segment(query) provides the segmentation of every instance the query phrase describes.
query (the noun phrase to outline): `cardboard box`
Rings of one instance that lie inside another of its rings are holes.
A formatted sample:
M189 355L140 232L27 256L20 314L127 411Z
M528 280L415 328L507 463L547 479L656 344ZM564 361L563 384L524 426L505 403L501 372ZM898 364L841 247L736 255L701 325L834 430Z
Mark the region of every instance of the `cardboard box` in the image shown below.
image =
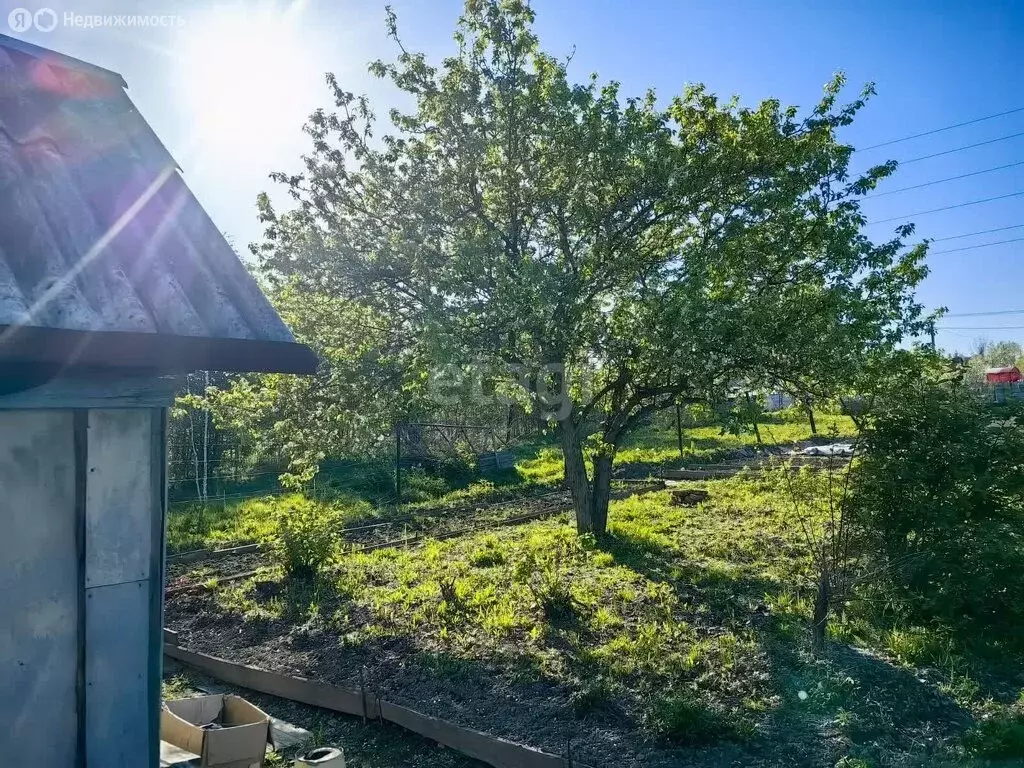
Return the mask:
M181 748L201 756L201 767L206 768L262 768L269 734L269 716L237 695L211 695L165 702L161 714L161 739ZM214 722L219 727L203 728Z

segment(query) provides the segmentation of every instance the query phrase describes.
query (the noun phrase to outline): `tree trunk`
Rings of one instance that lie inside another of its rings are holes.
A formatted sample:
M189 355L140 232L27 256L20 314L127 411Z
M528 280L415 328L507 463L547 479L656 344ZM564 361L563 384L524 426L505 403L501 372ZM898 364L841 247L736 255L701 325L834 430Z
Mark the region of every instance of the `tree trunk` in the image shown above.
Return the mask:
M813 407L808 401L805 405L805 408L809 421L812 436L817 434L816 422Z
M831 595L831 588L827 572L824 568L819 577L818 592L814 607L812 622L812 649L815 656L819 657L824 655L827 632Z
M593 533L600 536L607 532L608 509L610 498L610 485L614 456L609 454L600 454L594 457L594 472L592 498L593 509L594 529Z
M581 441L575 427L570 418L559 423L560 441L562 445L565 479L572 497L576 515L578 533L596 533L594 515L593 497L590 484L587 476Z
M745 393L745 397L748 405L751 405L751 421L757 444L761 446L762 441L758 425L757 414L753 409L752 405L753 401L749 393Z

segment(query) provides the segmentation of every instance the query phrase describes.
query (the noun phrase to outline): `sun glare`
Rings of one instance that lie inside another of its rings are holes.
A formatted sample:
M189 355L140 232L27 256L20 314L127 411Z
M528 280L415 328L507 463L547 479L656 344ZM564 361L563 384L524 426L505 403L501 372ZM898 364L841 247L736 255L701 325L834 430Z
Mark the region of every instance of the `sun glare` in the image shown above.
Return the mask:
M213 7L189 19L186 27L182 29L180 71L178 79L179 101L196 128L195 141L200 147L236 161L256 153L271 154L283 143L295 137L312 108L320 79L302 35L303 2L295 2L286 7L266 5L258 7L235 5Z

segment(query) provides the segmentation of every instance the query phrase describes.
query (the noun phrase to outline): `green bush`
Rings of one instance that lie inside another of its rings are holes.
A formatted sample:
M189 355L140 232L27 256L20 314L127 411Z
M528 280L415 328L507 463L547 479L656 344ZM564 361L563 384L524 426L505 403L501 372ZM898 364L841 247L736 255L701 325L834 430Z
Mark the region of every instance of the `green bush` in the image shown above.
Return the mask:
M966 749L971 756L997 760L1019 759L1024 758L1024 693L1021 700L1014 706L984 720L966 734L963 741Z
M272 555L288 575L297 578L311 578L317 576L330 561L335 553L340 541L339 531L342 526L342 515L338 510L310 500L292 497L279 513L277 535L269 542Z
M535 551L531 551L516 564L515 573L516 579L526 584L534 598L536 604L542 611L547 621L553 625L564 625L576 621L578 604L573 596L568 582L568 578L561 566L561 552L539 554Z
M463 461L451 461L428 467L416 466L402 472L402 502L422 502L429 501L442 497L454 490L468 487L476 477L475 470Z
M865 438L854 488L855 505L877 539L877 545L885 559L885 571L907 594L907 609L921 621L935 620L974 631L993 631L1012 638L1024 621L1024 570L1020 566L1020 544L1024 529L1024 424L1020 406L995 412L963 391L945 385L922 383L880 403Z
M665 697L656 702L653 713L654 728L664 737L676 744L684 746L705 746L728 740L738 740L749 734L749 726L730 713L710 709L699 702L692 695L685 694Z

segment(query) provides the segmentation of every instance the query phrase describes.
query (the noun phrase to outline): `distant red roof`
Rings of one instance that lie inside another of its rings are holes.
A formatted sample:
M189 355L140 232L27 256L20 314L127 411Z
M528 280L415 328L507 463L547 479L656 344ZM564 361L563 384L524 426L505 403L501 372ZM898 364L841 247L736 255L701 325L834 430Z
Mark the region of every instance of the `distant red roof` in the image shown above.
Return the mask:
M1020 370L1015 366L1005 366L986 369L985 374L986 382L991 383L1012 383L1024 380Z

